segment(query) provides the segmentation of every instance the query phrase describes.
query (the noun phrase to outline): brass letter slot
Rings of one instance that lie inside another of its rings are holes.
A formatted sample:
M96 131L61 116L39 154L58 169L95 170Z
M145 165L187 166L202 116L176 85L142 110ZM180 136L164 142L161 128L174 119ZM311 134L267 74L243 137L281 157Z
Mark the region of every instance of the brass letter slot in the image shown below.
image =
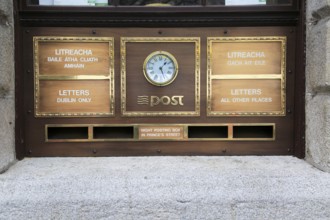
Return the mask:
M257 125L253 126L247 125L249 126L242 125L238 126L234 125L233 128L233 138L236 139L271 139L275 138L274 130L274 126L272 125Z
M87 140L88 138L88 127L47 127L47 140L52 140L50 141L57 140Z
M134 137L134 128L133 126L123 127L119 126L115 127L109 127L105 126L103 127L94 127L93 130L93 135L94 139L133 139Z
M228 137L228 126L189 126L188 129L188 138L191 139L201 139L205 138L210 139L208 138L221 139L227 139Z

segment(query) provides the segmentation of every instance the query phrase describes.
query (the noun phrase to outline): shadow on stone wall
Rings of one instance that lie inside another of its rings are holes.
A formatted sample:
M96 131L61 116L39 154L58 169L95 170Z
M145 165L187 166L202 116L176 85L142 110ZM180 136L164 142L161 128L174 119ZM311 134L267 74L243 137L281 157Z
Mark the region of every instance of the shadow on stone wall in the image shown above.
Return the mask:
M10 91L10 89L9 85L0 85L0 98L6 98L4 97L8 96L8 95Z
M9 21L8 15L6 15L4 11L0 10L0 25L3 25L8 26L9 24L8 19Z

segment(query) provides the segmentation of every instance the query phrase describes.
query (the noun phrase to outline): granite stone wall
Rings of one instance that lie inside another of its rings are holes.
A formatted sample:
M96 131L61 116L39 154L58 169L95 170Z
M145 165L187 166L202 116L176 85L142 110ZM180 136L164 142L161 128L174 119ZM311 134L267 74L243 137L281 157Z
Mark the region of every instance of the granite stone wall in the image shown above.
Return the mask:
M14 143L15 137L14 133L15 117L15 101L14 97L15 91L14 84L15 86L14 78L15 80L14 67L14 31L13 8L13 0L1 0L0 3L0 173L4 172L9 166L15 162L15 152Z
M307 31L306 48L306 59L307 63L306 72L306 160L322 170L330 172L330 0L307 0L307 22L306 27Z

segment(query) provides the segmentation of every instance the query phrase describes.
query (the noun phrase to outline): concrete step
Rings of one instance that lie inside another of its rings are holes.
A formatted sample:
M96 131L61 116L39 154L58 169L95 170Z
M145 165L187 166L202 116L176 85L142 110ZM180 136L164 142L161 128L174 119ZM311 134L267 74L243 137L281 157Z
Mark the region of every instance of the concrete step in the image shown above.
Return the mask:
M11 167L8 171L0 175L0 219L133 219L263 219L330 219L330 174L318 170L302 160L292 157L253 157L137 157L87 158L27 158Z

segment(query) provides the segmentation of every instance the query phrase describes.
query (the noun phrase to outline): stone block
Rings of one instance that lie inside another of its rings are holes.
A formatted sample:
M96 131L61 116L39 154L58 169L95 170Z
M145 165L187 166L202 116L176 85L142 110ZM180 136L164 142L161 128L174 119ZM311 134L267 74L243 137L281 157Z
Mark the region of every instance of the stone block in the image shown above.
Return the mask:
M330 172L330 96L326 94L312 95L308 93L306 101L306 160L315 166L322 170Z
M7 169L15 160L15 152L14 148L15 144L14 125L15 125L14 121L15 117L15 109L14 100L12 99L0 99L0 154L0 173Z
M0 176L0 219L13 219L17 220L34 219L111 219L158 220L169 219L173 220L212 219L253 220L257 219L284 220L312 219L321 220L330 219L330 174L322 172L303 161L290 156L276 157L243 156L245 157L134 157L90 158L27 158L17 163L7 172Z
M329 16L330 16L330 0L307 0L307 18L310 19L320 20Z
M329 21L316 24L317 25L309 25L307 29L307 35L306 56L307 60L306 67L307 91L312 92L325 91L330 89L330 19Z
M12 11L12 3L10 4L11 1L1 1L0 6L0 40L1 38L0 47L0 61L1 59L0 66L0 98L10 97L14 97L14 62L14 25Z
M14 130L15 120L14 87L15 83L14 60L14 32L13 9L13 1L6 0L0 2L0 58L1 62L0 63L0 141L0 173L4 172L15 160L15 135Z

